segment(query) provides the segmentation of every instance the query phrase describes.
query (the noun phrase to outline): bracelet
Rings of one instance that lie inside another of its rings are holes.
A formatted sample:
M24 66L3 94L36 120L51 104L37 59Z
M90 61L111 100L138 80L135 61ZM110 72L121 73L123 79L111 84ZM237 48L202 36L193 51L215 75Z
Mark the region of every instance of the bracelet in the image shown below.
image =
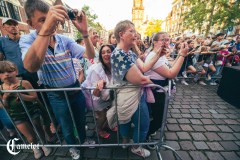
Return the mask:
M47 37L52 35L55 31L54 32L50 33L52 34L42 35L38 33L38 36Z
M88 33L87 35L84 35L83 38L85 39L89 37Z
M185 58L187 56L184 56L180 54L179 56L181 56Z

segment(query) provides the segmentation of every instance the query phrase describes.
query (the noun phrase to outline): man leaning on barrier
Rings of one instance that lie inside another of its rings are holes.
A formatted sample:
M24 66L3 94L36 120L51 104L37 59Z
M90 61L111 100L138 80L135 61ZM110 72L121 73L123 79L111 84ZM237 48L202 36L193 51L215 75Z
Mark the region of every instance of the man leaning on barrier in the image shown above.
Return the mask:
M69 19L66 8L62 5L58 5L50 7L44 2L41 0L27 0L24 6L26 14L28 18L27 23L37 31L35 31L21 38L20 44L24 66L28 71L33 72L38 71L39 82L49 89L56 88L68 88L79 87L79 83L77 80L73 65L72 58L82 58L85 51L85 49L72 40L65 36L56 34L56 29L58 24L62 24ZM73 131L73 124L67 102L67 100L61 92L54 92L52 91L47 93L49 99L55 115L58 122L61 126L64 137L67 144L77 144ZM72 96L70 103L81 144L85 141L86 136L85 125L85 100L81 91L78 92L74 91L68 92L68 96ZM85 43L87 56L90 58L94 58L94 50L91 42L88 37L88 33L87 18L84 12L78 12L75 10L77 14L76 19L71 21L82 35ZM75 148L70 148L70 152L73 159L78 159L80 156L79 151Z

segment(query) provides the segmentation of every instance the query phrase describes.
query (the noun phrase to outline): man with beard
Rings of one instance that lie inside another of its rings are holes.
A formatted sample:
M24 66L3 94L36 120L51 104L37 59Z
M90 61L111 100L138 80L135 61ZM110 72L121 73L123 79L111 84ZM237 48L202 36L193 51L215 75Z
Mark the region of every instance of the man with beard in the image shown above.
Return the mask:
M12 62L17 65L18 71L18 76L24 76L22 75L26 73L26 71L23 66L22 57L21 51L19 47L19 42L20 36L19 32L18 23L16 20L9 18L4 18L2 21L2 25L4 30L5 30L7 35L3 37L0 38L0 60L8 60Z
M33 87L33 88L38 89L43 89L38 84L38 77L36 73L37 72L31 73L29 72L24 68L22 58L22 54L21 50L19 46L20 34L18 25L18 21L15 20L11 18L5 18L2 20L2 24L3 28L6 32L6 36L0 38L0 61L7 60L12 62L16 65L18 69L18 73L17 77L21 78L21 79L29 81ZM45 108L41 107L41 112L45 113L43 114L43 127L45 132L47 136L47 141L51 142L55 141L56 137L51 132L49 127L51 122L48 116L47 112ZM4 125L11 129L13 129L13 127L4 110L0 110L0 116ZM48 99L45 99L47 104L50 105L48 101ZM12 137L12 135L11 130L10 131L10 137ZM40 94L39 95L39 99L42 100ZM50 113L53 114L51 110L50 109ZM44 95L46 97L44 92L43 96Z

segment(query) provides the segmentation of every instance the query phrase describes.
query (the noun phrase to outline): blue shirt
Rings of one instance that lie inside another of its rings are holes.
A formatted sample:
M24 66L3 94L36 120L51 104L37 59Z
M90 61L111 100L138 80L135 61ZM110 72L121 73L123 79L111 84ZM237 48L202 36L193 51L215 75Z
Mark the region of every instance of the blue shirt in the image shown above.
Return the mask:
M129 70L131 67L131 66L135 64L137 59L138 58L136 54L130 50L127 53L121 49L117 48L116 48L111 55L111 64L112 72L113 82L114 84L118 84L123 85L129 83L125 78L126 74Z
M65 87L69 86L75 83L77 79L72 60L72 58L76 58L78 59L82 58L85 51L85 48L77 44L76 42L69 38L63 35L57 34L56 33L55 38L56 42L54 50L54 54L48 47L45 57L45 58L39 70L38 71L39 83L42 84L46 85L50 87L57 87L55 88ZM22 58L24 61L24 58L28 50L31 46L37 36L37 32L36 31L29 34L22 37L21 36L20 42L20 46L22 53Z
M21 75L25 73L26 73L26 71L23 66L22 58L22 54L19 45L19 41L15 41L6 36L7 37L0 37L0 52L5 56L5 60L11 61L12 62L17 66L18 70L18 74Z

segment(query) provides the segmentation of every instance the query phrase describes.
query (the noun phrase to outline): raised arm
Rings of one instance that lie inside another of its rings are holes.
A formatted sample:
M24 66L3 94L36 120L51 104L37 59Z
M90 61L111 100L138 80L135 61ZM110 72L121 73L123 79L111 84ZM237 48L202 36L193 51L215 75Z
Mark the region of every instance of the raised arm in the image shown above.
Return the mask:
M94 58L95 54L94 48L92 43L89 37L88 32L88 28L87 17L85 13L85 12L81 11L83 12L78 12L78 16L77 16L76 20L74 20L72 21L75 26L78 30L82 34L86 49L86 52L85 52L88 58L90 59Z
M179 50L179 54L177 58L177 59L173 65L173 66L174 67L170 68L166 65L162 65L162 66L155 69L154 71L158 73L160 75L166 78L172 78L176 77L179 72L184 61L184 58L187 56L188 52L188 47L186 43L184 43L181 47L180 52Z
M155 52L154 50L155 54L148 62L143 62L139 57L137 60L137 64L139 68L143 73L149 71L154 65L162 55L163 55L167 52L166 48L164 48L161 47L157 50Z
M30 72L36 72L40 67L44 60L46 52L50 42L50 38L55 32L58 23L64 23L66 17L68 20L68 16L66 11L64 7L60 5L56 5L58 6L51 6L44 20L44 16L41 20L41 18L37 19L38 22L35 22L38 24L42 22L40 21L44 21L41 28L38 32L38 36L37 37L31 45L30 47L27 51L23 61L24 67ZM33 28L36 27L33 23L31 19L27 21Z

